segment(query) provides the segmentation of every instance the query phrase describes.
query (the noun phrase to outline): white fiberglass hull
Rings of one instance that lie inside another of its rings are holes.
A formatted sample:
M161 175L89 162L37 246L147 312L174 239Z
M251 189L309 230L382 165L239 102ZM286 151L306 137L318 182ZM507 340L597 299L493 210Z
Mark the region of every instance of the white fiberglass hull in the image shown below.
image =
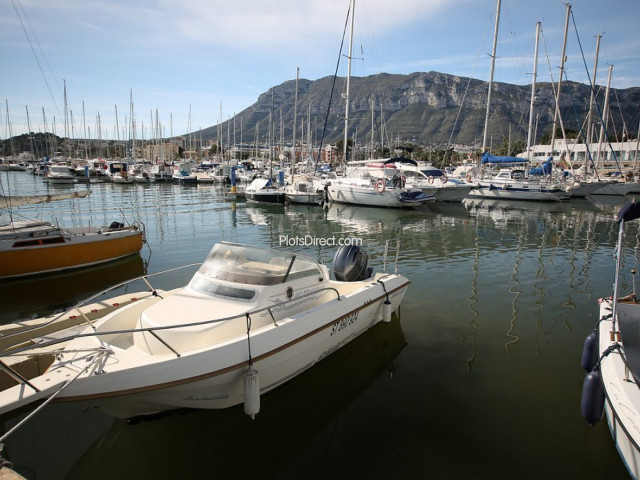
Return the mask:
M537 183L500 183L489 181L478 181L478 186L469 193L469 197L482 198L516 200L545 201L556 201L568 199L571 195L562 189L554 187L545 187Z
M581 181L573 184L568 185L566 188L567 192L572 196L570 197L581 198L594 194L596 191L601 189L606 184L602 182L597 182Z
M79 402L88 407L96 407L114 416L125 418L184 407L212 409L229 407L244 402L243 377L249 365L249 350L253 364L259 375L260 393L264 393L287 381L332 353L380 321L383 315L383 303L388 297L394 312L399 306L410 281L399 275L379 276L355 284L344 282L332 282L324 287L342 291L339 302L334 294L318 293L319 300L312 307L278 320L277 327L265 311L253 318L254 326L248 342L244 316L228 322L239 322L230 326L236 333L204 347L177 353L165 348L160 354L151 354L136 347L132 334L125 333L146 308L163 301L156 297L130 305L108 316L96 327L98 331L120 330L125 332L101 337L106 347L102 351L96 337L90 336L74 340L69 346L69 353L65 353L41 376L30 381L33 385L46 391L47 396L64 381L78 377L59 393L55 400ZM33 400L32 395L42 396L23 384L4 391L0 396L0 414Z
M398 193L392 189L386 189L382 191L378 191L374 188L355 185L333 183L327 187L328 196L331 202L357 205L393 208L404 208L413 206L415 205L402 202L398 197Z
M604 195L623 196L635 190L639 185L635 182L612 182L607 184L601 188L596 190L591 194L595 195Z
M437 201L442 202L461 202L468 197L470 193L475 187L475 185L467 184L458 184L458 185L450 187L443 186L436 189L434 193ZM426 189L422 189L424 193L432 193L426 191Z
M286 192L286 198L290 203L301 204L309 204L320 205L323 198L323 194L313 193L290 193Z

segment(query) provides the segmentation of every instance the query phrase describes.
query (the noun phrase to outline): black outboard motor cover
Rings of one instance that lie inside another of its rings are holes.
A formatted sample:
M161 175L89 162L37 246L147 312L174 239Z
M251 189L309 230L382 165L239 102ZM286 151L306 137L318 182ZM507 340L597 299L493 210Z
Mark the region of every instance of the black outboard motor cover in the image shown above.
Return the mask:
M109 230L116 230L124 228L124 224L119 222L117 222L115 221L111 223L109 227Z
M334 257L333 264L333 269L336 280L350 282L363 280L370 277L372 273L372 269L367 267L369 255L359 247L355 246L341 246L337 251Z

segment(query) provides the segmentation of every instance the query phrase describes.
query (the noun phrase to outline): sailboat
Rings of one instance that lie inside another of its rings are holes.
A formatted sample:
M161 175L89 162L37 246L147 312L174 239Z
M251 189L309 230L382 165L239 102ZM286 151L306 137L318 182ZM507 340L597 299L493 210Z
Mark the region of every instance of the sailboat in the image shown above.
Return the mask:
M64 228L45 221L28 220L12 221L0 226L0 279L5 279L60 271L99 264L139 253L145 240L144 228L136 223L129 225L115 221L108 226ZM44 203L68 199L87 197L89 190L80 192L71 192L66 194L5 197L0 198L0 208L9 209L20 205Z
M272 138L273 92L273 91L272 92L272 110L269 115L269 170L267 178L256 178L245 188L245 196L247 201L253 203L284 205L286 200L286 195L284 189L278 185L274 183L273 160L273 151L271 142ZM279 172L281 183L284 175L282 169Z
M553 183L547 178L530 176L528 168L529 160L521 157L491 155L487 147L488 123L491 104L491 92L492 92L501 5L501 0L497 0L497 6L491 66L488 88L487 105L484 130L481 165L481 175L473 180L478 186L469 193L469 197L475 197L495 199L520 200L553 201L563 200L570 198L570 193L560 185ZM537 67L538 36L540 29L540 22L537 27L535 54L534 59L534 81L532 85L531 106L529 128L529 146L531 140L533 104L535 93L535 74Z
M434 195L428 195L416 188L407 188L400 182L385 176L377 176L377 168L370 169L366 162L348 162L344 176L333 179L325 188L329 200L333 202L366 206L400 208L407 207L413 207L422 203L435 200ZM351 68L351 62L353 51L354 14L355 0L351 0L350 7L350 34L346 88L344 96L346 104L345 111L344 145L343 158L347 159L349 109L350 105L349 92Z
M324 194L322 190L317 190L314 186L313 177L309 174L296 173L297 150L296 145L297 113L297 99L298 91L299 69L297 69L296 76L295 98L294 105L293 138L293 157L291 169L291 175L289 183L284 187L286 199L289 203L316 205L320 205L324 198Z

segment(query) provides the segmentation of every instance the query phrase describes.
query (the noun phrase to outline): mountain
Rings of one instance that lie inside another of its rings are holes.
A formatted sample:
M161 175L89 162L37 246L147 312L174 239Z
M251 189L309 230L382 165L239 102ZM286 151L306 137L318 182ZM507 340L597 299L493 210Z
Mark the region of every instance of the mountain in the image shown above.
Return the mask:
M374 106L374 125L376 144L380 142L380 125L384 125L385 143L398 140L421 145L454 143L461 144L481 144L485 119L488 82L435 72L406 74L383 74L351 78L350 91L351 103L348 136L360 144L371 142L372 118L372 101ZM326 77L313 81L302 79L298 80L297 139L301 138L303 121L306 138L308 112L310 108L313 142L319 144L326 117L327 124L323 144L334 143L343 138L345 105L342 95L346 82L345 78L337 78L332 96L333 77ZM256 103L235 116L236 141L255 142L257 129L259 142L268 142L269 118L271 113L275 143L281 138L291 142L294 111L296 81L291 79L260 95ZM526 141L529 119L531 87L494 82L488 138L494 143L502 143L503 138ZM626 89L611 89L609 134L622 136L623 121L633 138L636 134L640 102L640 86ZM560 112L565 129L579 131L586 118L591 91L588 85L572 82L563 82L560 100ZM535 106L537 141L552 129L555 106L552 84L538 82ZM233 136L233 119L195 133L205 139L216 139L221 130L223 143L227 143L228 132ZM604 87L598 87L597 100L601 111L605 91Z

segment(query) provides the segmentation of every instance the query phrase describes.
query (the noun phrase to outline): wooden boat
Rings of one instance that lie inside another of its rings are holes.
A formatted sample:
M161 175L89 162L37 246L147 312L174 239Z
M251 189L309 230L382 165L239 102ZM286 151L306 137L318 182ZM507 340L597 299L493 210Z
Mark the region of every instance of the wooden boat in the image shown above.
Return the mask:
M334 258L332 279L328 267L304 255L223 242L215 245L188 285L168 291L155 291L145 276L150 291L142 292L129 301L96 308L81 305L59 317L82 319L90 324L80 331L63 330L42 336L37 330L28 341L22 332L13 344L0 351L0 366L5 374L0 400L0 415L36 401L74 402L125 418L179 408L216 409L244 403L245 412L252 416L258 413L260 396L306 370L381 321L390 321L392 312L398 310L410 281L398 273L372 272L365 252L356 247L340 247Z

